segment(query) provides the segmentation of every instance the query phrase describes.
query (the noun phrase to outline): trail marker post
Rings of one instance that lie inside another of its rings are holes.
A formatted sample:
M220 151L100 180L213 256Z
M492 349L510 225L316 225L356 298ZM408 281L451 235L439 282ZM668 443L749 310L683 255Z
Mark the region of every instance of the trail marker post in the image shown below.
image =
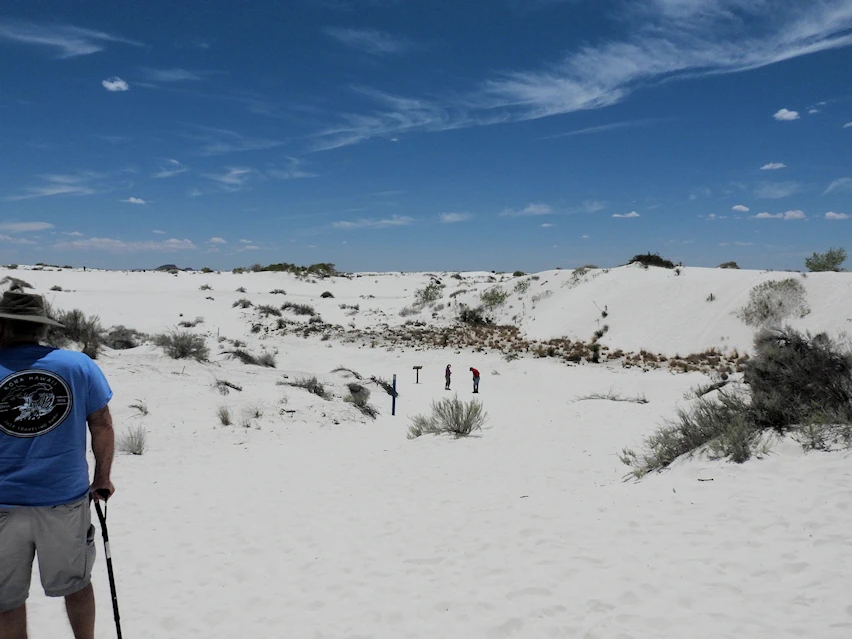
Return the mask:
M397 377L395 373L393 376L393 383L392 406L392 416L395 416L396 402L397 393L396 389L397 385Z
M416 384L419 384L419 371L424 367L420 366L414 366L413 368L416 372Z

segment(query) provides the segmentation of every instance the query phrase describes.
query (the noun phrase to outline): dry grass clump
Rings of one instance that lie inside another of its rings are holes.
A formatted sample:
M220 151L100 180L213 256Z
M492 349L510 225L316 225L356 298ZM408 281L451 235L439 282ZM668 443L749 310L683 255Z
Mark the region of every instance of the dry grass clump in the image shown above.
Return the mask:
M119 325L109 329L103 337L103 341L106 346L115 350L124 350L138 347L148 339L147 335L134 329Z
M241 298L233 303L232 306L233 308L239 307L245 309L253 306L253 303L249 299L245 298Z
M610 388L609 392L603 393L594 393L584 396L579 397L574 401L601 400L642 404L648 404L649 400L642 394L634 396L624 396Z
M357 372L351 369L344 367L337 367L330 372L335 373L344 373L350 375L358 380L362 380L363 376Z
M240 360L244 364L249 365L253 365L271 368L276 368L276 361L274 356L271 352L265 351L258 356L256 356L243 348L236 348L228 352L228 354Z
M184 320L179 322L178 326L185 328L193 328L205 322L203 317L197 317L193 320Z
M297 315L313 317L317 315L316 311L313 306L306 304L300 304L288 302L281 306L281 310L288 310Z
M196 361L203 362L209 360L209 350L203 337L192 333L188 331L181 331L176 330L158 335L153 338L156 345L164 349L165 353L173 359L195 359Z
M141 426L128 428L127 432L120 436L116 444L118 450L125 453L140 456L144 454L147 442L147 431Z
M241 392L244 389L240 386L225 380L217 378L213 383L213 387L217 389L222 395L228 395L231 389Z
M374 419L379 415L378 409L374 406L368 403L371 393L369 389L362 385L357 383L351 383L346 385L350 393L344 399L345 402L351 403L363 414Z
M212 290L212 286L209 285L209 284L205 284L199 287L200 292L201 291L208 291Z
M315 376L307 378L302 378L292 381L281 380L277 383L280 385L289 386L303 389L325 400L331 400L331 395L324 386Z
M217 409L217 416L220 422L224 426L228 426L233 424L233 420L232 415L230 409L226 406L219 406Z
M416 415L412 418L407 437L412 440L425 434L449 434L456 438L466 437L475 432L480 431L487 421L487 415L481 403L475 400L465 402L456 397L433 402L431 415Z
M803 318L811 312L806 300L805 290L800 281L793 278L788 278L784 280L764 282L752 288L749 295L749 303L739 311L737 316L750 326L761 327L776 326L789 317Z
M281 310L271 305L260 305L255 308L259 314L264 317L272 316L281 317L282 315Z
M279 289L272 289L274 290L270 291L270 294L275 294L286 295L286 291L282 289L278 288Z
M46 342L50 345L56 347L64 347L68 341L75 342L81 346L81 351L93 359L97 359L103 345L104 330L98 316L87 317L85 313L78 309L65 312L54 312L52 308L48 308L48 315L63 324L65 329L54 327L49 328Z

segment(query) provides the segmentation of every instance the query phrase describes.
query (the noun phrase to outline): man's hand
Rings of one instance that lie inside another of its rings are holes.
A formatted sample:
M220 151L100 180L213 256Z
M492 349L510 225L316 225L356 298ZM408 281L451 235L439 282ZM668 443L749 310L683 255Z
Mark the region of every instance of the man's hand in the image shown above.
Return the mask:
M100 500L106 501L115 493L115 488L112 482L108 480L104 481L96 479L91 485L90 492L95 500L101 501Z

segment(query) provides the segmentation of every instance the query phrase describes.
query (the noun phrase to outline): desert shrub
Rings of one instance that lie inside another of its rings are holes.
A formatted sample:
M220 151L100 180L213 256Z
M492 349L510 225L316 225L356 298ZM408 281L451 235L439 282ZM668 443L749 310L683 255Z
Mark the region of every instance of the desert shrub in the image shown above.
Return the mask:
M735 269L739 270L740 268L736 262L732 261L728 261L723 263L718 266L718 268L723 269Z
M148 339L146 335L134 329L120 325L111 328L107 331L103 339L105 345L115 350L124 350L137 347Z
M241 286L236 289L236 292L242 293L246 293L247 291L245 287Z
M61 286L55 285L50 288L50 291L61 292L63 291L63 288Z
M237 267L232 270L233 275L234 274L244 274L246 271L246 269L241 267Z
M805 266L812 272L838 272L844 270L840 267L847 257L847 253L845 249L841 248L830 248L826 253L813 253L813 255L805 260Z
M427 416L417 415L412 418L412 423L409 429L408 438L413 439L424 434L451 434L455 438L466 437L477 431L481 430L483 425L487 422L487 415L481 403L475 400L465 402L456 397L433 402L431 414Z
M407 306L400 310L399 314L403 317L408 317L420 313L421 309L410 306Z
M178 323L178 326L185 328L193 328L203 323L205 318L201 317L197 317L193 320L184 320Z
M319 324L323 323L323 321L320 315L314 315L308 320L308 324L311 325Z
M351 383L347 385L349 393L344 399L344 401L351 403L363 414L374 419L379 413L378 409L369 403L370 394L370 390L361 384L355 383Z
M228 351L228 354L235 358L239 359L244 364L275 368L276 364L275 358L273 354L269 352L264 352L259 356L255 356L251 353L243 348L235 348L234 350Z
M629 262L629 264L639 263L645 266L653 266L671 269L675 268L675 264L671 261L661 257L658 253L652 253L648 253L635 255Z
M233 420L232 415L230 409L226 406L221 406L217 408L217 416L220 422L224 426L228 426L232 424Z
M452 292L449 296L449 297L454 299L455 298L459 296L469 292L469 289L463 288L457 290Z
M276 368L276 360L274 354L268 351L264 351L257 357L258 365L269 368Z
M526 273L522 271L516 271L513 273L513 277L522 277L526 275Z
M64 325L64 335L71 341L79 344L83 353L89 355L92 359L96 359L103 344L103 338L104 330L100 323L99 316L88 317L79 308L71 311L59 313L58 321Z
M438 282L433 281L422 289L415 290L415 302L417 305L424 306L428 303L438 301L443 295L443 290L444 286Z
M264 317L272 316L281 317L283 312L279 309L271 305L259 305L255 308L259 314Z
M326 390L324 385L314 376L309 378L302 378L292 381L280 381L279 384L303 389L323 399L328 400L332 399L330 393Z
M358 380L362 380L363 376L351 369L343 367L339 367L332 370L332 373L344 373L350 375Z
M534 305L543 300L553 296L553 291L549 290L546 290L541 293L533 296L531 300Z
M503 305L509 299L509 293L498 287L494 287L481 293L480 300L485 307L489 309L493 309Z
M200 292L201 291L207 291L212 290L212 286L209 285L209 284L205 284L199 287Z
M10 264L5 267L9 270L15 270L19 268L19 265L17 264Z
M157 346L162 347L167 355L173 359L194 359L200 362L207 361L209 357L209 350L203 337L192 333L188 331L181 331L175 330L168 333L164 333L154 337L154 342Z
M288 302L281 306L281 310L289 310L297 315L308 316L314 316L317 314L314 308L307 304L299 304Z
M738 312L738 317L748 325L757 327L764 326L776 325L788 317L800 318L805 316L811 311L806 301L805 289L799 281L793 278L788 278L784 280L764 282L752 288L749 295L749 303Z
M5 276L0 282L0 286L4 285L8 285L9 289L15 288L26 289L34 289L33 285L21 279L15 277L9 276Z
M804 335L789 328L761 331L755 339L755 355L746 363L745 376L749 391L719 390L714 400L701 396L691 408L679 410L676 420L659 429L645 441L644 451L639 454L625 449L621 460L633 468L632 474L637 477L666 467L682 455L705 449L711 456L742 462L750 458L767 432L793 433L805 449L826 449L834 443L852 447L852 353L829 338L826 334Z
M145 452L147 440L147 431L141 426L128 428L127 432L120 436L116 444L119 451L129 454L142 456Z
M387 394L393 397L394 395L399 396L399 392L394 390L392 382L386 379L379 376L371 376L370 381L371 381L379 386L384 389Z
M245 298L241 298L233 303L232 306L233 308L239 307L245 309L253 306L253 303L249 299Z
M458 319L461 323L472 325L486 325L491 323L490 319L486 317L484 309L481 307L474 307L462 306L459 312Z
M149 411L145 402L141 400L137 400L136 403L130 405L129 408L135 409L139 411L140 415L145 416L149 414Z
M286 295L286 291L282 289L278 288L280 289L272 289L274 290L270 291L270 294L275 294Z
M712 302L716 300L716 296L712 293L708 295L708 296L706 299L707 302Z
M524 280L520 280L515 284L514 291L520 295L525 294L529 289L531 285L531 281L528 279Z
M330 291L326 291L322 293L320 297L324 299L334 298L334 296Z
M609 392L603 393L593 393L582 397L578 397L575 401L602 400L618 402L634 403L639 404L645 404L649 403L644 394L633 396L624 396L610 388Z
M203 267L201 270L202 273L209 274L213 272L213 271L211 268L207 267Z
M344 303L339 305L340 310L351 310L356 312L360 310L360 304L349 305L349 304Z

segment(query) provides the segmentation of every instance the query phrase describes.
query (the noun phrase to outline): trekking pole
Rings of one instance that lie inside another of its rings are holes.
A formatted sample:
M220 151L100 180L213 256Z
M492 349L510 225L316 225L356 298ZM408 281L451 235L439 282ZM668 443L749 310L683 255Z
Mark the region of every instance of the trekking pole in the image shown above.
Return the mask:
M114 616L117 633L117 639L122 639L122 634L120 624L120 618L116 588L112 563L111 553L106 520L106 499L109 495L108 491L101 490L96 492L105 500L104 508L102 511L99 500L95 500L95 507L100 524L104 543L108 574L111 593Z

